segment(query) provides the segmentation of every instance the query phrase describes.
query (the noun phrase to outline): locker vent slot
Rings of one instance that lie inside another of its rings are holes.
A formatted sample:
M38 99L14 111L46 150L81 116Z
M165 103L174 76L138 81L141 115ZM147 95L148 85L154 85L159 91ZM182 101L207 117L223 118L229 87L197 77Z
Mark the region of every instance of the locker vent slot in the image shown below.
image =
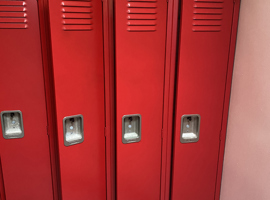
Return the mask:
M24 0L0 0L0 29L26 29L28 26L27 22L26 3Z
M195 32L220 32L221 30L222 22L223 8L223 4L224 0L194 0L193 22L193 24L192 30Z
M68 1L62 1L61 6L62 4L62 16L63 20L62 22L64 31L89 31L93 29L92 25L92 21L93 15L92 17L93 10L91 0L80 0L72 1L66 0Z
M157 0L127 0L127 31L134 32L151 32L156 31L157 7Z

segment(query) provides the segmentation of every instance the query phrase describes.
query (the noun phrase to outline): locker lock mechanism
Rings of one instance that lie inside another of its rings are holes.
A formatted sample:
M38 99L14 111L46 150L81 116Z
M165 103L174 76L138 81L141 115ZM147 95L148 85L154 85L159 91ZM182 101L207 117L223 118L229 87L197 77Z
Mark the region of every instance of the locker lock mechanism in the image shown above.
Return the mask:
M81 143L84 141L84 137L83 120L83 116L81 115L76 115L72 116L69 116L64 118L63 121L64 139L64 144L65 146L69 146Z
M192 114L194 115L183 115L181 119L181 131L180 142L183 143L191 143L198 142L199 140L200 122L200 115L196 114Z
M1 120L3 136L6 139L24 138L24 130L23 123L22 112L18 110L14 110L12 111L5 111L1 112Z
M139 114L136 114L132 115L124 115L122 118L122 141L124 144L133 143L139 142L141 139L141 115Z

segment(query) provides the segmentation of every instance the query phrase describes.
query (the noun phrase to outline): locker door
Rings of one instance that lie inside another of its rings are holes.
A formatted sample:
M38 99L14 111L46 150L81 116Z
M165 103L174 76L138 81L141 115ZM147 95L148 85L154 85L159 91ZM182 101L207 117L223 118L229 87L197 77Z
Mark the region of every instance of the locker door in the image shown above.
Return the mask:
M3 179L3 173L2 169L1 156L0 159L0 200L4 200L4 195L5 197L4 192L5 194Z
M45 97L42 60L39 25L38 9L36 0L6 1L0 0L0 42L1 46L0 51L0 109L2 122L1 124L0 149L3 177L6 199L11 200L25 199L34 200L53 200L49 147L47 131L47 123Z
M116 135L116 155L117 159L116 163L117 169L116 175L117 183L117 200L136 200L140 199L155 200L160 198L161 147L161 140L163 97L165 52L167 4L167 0L148 1L150 0L134 1L120 0L115 2L115 35L116 41L115 45L116 51Z
M57 120L58 132L60 171L61 178L62 196L63 200L72 200L77 199L84 200L93 199L104 200L106 196L105 167L105 147L104 124L104 85L103 52L102 7L102 0L96 0L88 1L82 0L67 1L55 0L49 0L49 6L51 33L51 40L55 90Z
M223 111L224 96L226 80L230 43L232 20L234 5L233 0L218 0L212 1L198 0L183 0L180 21L179 46L179 57L176 100L173 164L172 181L172 192L171 196L172 200L207 200L214 199L216 181L219 150L219 145L221 126Z

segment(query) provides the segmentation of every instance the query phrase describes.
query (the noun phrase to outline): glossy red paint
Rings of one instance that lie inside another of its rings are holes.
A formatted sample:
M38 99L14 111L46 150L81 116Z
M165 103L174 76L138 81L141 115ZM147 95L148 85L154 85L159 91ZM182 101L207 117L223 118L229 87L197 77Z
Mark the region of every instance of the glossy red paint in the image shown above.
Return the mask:
M177 56L176 52L177 48L178 24L178 11L179 1L178 0L174 1L169 1L168 4L167 26L166 53L165 77L164 92L163 120L162 155L162 160L161 183L161 193L160 200L169 200L170 190L171 174L170 176L171 170L171 165L172 143L173 122L174 102L175 78L175 69Z
M156 14L129 14L128 9L128 2L124 0L115 1L115 42L116 64L116 169L116 186L117 200L136 200L140 199L155 200L160 198L160 192L162 141L161 137L162 129L163 107L164 81L165 63L166 35L167 9L167 0L162 0L152 3L157 5L155 9ZM130 114L141 114L141 141L136 143L122 144L122 116ZM155 31L148 32L146 28L139 28L134 32L130 32L131 26L127 23L135 19L148 19L150 15L156 23L154 27ZM150 2L145 2L145 8ZM138 13L142 11L137 10Z
M57 133L56 116L55 99L54 84L53 73L51 53L50 25L49 24L48 2L45 0L38 0L39 12L40 25L41 41L42 50L43 64L44 72L45 88L45 92L47 112L47 124L48 122L47 128L49 139L51 158L52 179L53 183L53 188L54 200L61 200L61 184L60 179L58 145Z
M235 55L235 49L237 36L238 24L239 16L240 4L241 0L237 0L235 1L234 10L232 27L231 38L230 49L228 66L227 73L226 86L224 102L223 111L223 115L221 131L220 144L219 156L217 173L216 186L215 200L219 200L220 198L221 181L222 177L222 171L223 167L224 155L226 136L228 117L228 113L230 101L231 88L233 71Z
M2 170L1 157L0 158L0 200L4 200L5 198L5 191L4 187L3 174Z
M105 127L106 145L106 164L107 196L107 200L115 200L115 100L114 102L115 97L114 86L115 86L114 56L114 29L113 18L114 20L113 11L113 0L103 0L103 17L104 39L104 63L105 85L105 123L106 129Z
M21 110L23 117L25 136L20 139L4 139L1 130L0 146L1 161L5 191L5 195L2 199L12 200L25 199L53 200L49 147L47 131L46 109L44 85L42 59L37 1L33 0L26 0L24 5L27 9L26 13L28 21L27 22L28 28L24 29L0 29L0 41L1 45L0 52L1 57L0 62L0 94L0 111L11 110Z
M86 199L93 199L106 200L106 185L105 152L105 136L104 129L105 125L104 94L104 77L103 54L103 34L102 11L102 2L98 0L91 1L92 7L88 9L91 14L71 13L72 17L84 15L86 19L93 21L92 30L86 31L79 25L76 31L67 31L66 27L63 23L63 18L68 17L62 9L63 5L61 0L49 0L49 11L51 34L51 40L55 95L57 122L60 170L62 197L63 200ZM66 147L64 146L63 129L63 118L69 116L78 114L83 115L84 121L84 140L82 143Z
M194 21L197 21L197 14L193 14L198 10L198 6L191 0L183 0L181 6L181 10L179 40L179 58L176 97L175 121L173 159L171 200L177 200L181 199L188 200L206 200L213 199L215 195L217 172L217 168L219 156L221 127L223 116L223 112L225 89L227 77L228 63L228 59L230 55L231 35L234 6L234 0L227 0L221 1L218 5L222 11L222 15L216 15L222 18L220 27L212 27L205 26L198 28ZM196 143L190 143L184 144L180 142L181 116L185 114L198 114L201 116L200 135L200 140ZM203 5L198 5L203 9L218 6L205 1ZM201 17L205 17L204 21L206 24L209 11L205 9L205 13Z

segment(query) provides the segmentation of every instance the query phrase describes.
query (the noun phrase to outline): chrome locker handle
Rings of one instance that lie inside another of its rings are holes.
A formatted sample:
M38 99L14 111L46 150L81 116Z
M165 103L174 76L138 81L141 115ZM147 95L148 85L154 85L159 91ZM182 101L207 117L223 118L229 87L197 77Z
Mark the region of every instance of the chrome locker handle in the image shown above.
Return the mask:
M69 116L64 118L63 121L64 139L64 144L65 146L69 146L81 143L84 141L84 137L83 120L83 116L81 115L76 115L72 116Z
M196 114L191 114L193 115L183 115L181 119L181 129L180 142L183 143L192 143L197 142L199 141L200 125L200 115Z
M132 115L124 115L122 118L122 141L124 144L140 142L141 138L141 115L139 114L134 114Z
M1 118L3 137L6 139L24 138L24 128L23 123L22 112L18 110L14 110L12 111L5 111L1 112Z

